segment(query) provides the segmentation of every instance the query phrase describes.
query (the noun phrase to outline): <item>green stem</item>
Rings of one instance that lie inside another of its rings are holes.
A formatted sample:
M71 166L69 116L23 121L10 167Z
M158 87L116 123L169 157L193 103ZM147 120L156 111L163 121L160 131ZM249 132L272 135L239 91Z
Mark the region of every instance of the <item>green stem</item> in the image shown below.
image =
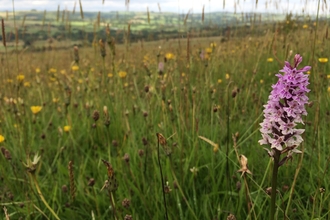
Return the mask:
M55 218L55 219L60 220L60 219L54 211L49 205L45 199L41 191L36 178L35 174L29 173L32 179L37 191L39 196L40 196L41 199L44 204L52 214Z
M109 190L109 195L111 204L113 211L113 215L115 220L117 220L116 210L115 205L113 193L110 191Z
M160 159L159 140L158 141L158 149L157 154L159 166L161 178L162 186L163 198L164 202L165 214L165 219L168 220L168 216L166 202L165 191L164 187L164 183L162 169Z
M279 151L275 149L275 153L273 159L274 157L273 174L272 178L271 195L270 213L270 220L274 220L276 208L276 203L277 183L278 169L279 167L280 151Z

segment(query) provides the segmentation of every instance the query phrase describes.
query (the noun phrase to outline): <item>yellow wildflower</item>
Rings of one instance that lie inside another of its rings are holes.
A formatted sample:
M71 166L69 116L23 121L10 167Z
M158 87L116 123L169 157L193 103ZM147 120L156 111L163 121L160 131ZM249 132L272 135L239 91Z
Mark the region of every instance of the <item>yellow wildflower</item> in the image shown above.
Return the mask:
M20 83L21 82L24 80L25 76L23 74L19 74L17 77L17 79Z
M273 62L274 61L273 58L267 58L267 62Z
M218 81L218 84L220 84L222 83L222 79L218 79L217 83Z
M125 78L127 76L127 72L123 71L119 71L119 73L118 74L120 78Z
M52 102L53 100L53 103L57 103L59 100L59 98L53 98Z
M185 73L182 73L181 76L184 77L185 77Z
M205 49L205 52L209 54L211 54L213 50L211 50L213 49L209 47Z
M167 60L175 59L174 58L174 54L170 53L166 53L165 56Z
M0 143L4 142L5 139L4 136L0 135Z
M307 23L306 25L305 23L303 26L303 29L307 29L308 27Z
M147 55L146 54L143 58L143 61L146 62L149 60L149 56Z
M40 71L40 68L36 68L35 71L36 73L40 73L41 69Z
M42 106L32 106L30 107L33 114L37 114L42 110Z
M78 79L78 83L82 84L83 83L83 79Z
M210 46L212 48L214 48L218 45L215 43L211 43Z
M24 87L30 87L31 86L30 82L24 82Z
M330 85L327 89L328 92L330 92Z
M262 78L260 81L260 84L263 84L264 82L264 80Z
M228 80L230 77L231 76L227 73L226 72L225 78Z
M79 66L75 65L71 67L72 71L78 71L79 70Z
M63 129L65 132L69 132L71 130L71 126L67 125L66 126L65 125Z
M112 73L108 73L108 77L111 78L113 77L113 74Z
M320 58L317 60L321 63L327 63L328 62L328 58Z
M311 71L306 71L308 72L306 73L310 75L311 73Z
M66 70L62 69L64 70L62 70L59 72L63 75L66 74Z
M58 71L54 68L50 68L48 72L51 73L56 73Z
M128 83L126 83L128 82L124 83L124 87L128 87Z
M330 79L330 74L328 74L327 77L327 79Z
M12 83L14 81L11 79L7 79L7 83Z

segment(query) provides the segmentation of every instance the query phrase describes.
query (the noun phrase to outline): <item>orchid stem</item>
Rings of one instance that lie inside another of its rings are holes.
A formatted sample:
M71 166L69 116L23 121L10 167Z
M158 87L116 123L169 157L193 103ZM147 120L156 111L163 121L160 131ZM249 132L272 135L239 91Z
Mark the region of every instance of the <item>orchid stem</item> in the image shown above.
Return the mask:
M270 220L274 220L276 208L276 204L277 182L278 171L279 165L280 156L281 152L280 151L275 149L275 153L273 159L274 157L273 174L272 178L271 195L270 213Z

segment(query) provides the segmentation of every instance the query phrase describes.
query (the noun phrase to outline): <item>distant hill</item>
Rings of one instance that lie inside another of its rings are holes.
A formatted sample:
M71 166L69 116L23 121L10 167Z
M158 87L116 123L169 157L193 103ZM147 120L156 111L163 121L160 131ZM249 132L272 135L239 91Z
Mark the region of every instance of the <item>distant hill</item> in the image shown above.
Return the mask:
M168 38L185 37L189 31L191 37L216 36L225 36L231 30L240 30L235 34L244 34L249 33L253 29L254 31L258 30L256 26L272 25L288 19L288 15L261 13L252 13L238 14L226 12L201 13L183 14L163 12L162 13L150 12L117 12L111 11L106 13L90 12L84 12L82 15L79 10L74 12L66 10L60 11L40 11L32 10L30 11L22 11L16 12L16 23L17 31L14 27L14 21L12 13L0 12L0 18L5 19L6 37L8 42L15 40L16 32L19 35L19 39L24 41L24 46L31 46L37 41L43 41L53 39L60 41L64 40L83 41L88 44L101 38L105 38L105 27L109 24L111 31L111 35L115 37L117 43L121 43L128 39L131 42L142 39L147 40L154 40ZM296 17L295 20L311 20L312 18L302 18ZM289 19L294 19L291 14Z

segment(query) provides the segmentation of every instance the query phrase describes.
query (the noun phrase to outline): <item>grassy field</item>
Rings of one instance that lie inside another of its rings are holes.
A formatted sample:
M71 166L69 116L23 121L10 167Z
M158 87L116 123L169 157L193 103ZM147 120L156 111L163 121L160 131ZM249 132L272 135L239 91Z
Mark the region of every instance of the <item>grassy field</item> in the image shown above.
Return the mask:
M330 88L328 23L324 21L297 23L292 20L262 27L263 35L257 34L252 24L245 37L237 37L234 29L227 36L195 38L181 38L147 42L129 43L129 34L124 44L97 43L92 46L59 50L6 52L6 47L2 48L0 71L1 75L0 106L0 195L1 215L3 219L165 219L226 219L269 219L270 205L270 189L272 178L272 159L258 142L261 138L259 123L263 121L263 110L273 85L277 80L276 74L282 69L285 60L292 62L295 54L300 53L304 59L300 67L308 65L313 68L308 72L310 83L309 104L306 108L309 115L303 117L304 125L303 143L298 148L304 153L296 155L279 169L277 190L275 219L330 219L329 178L330 110ZM248 168L252 174L240 172L242 154L248 159Z

